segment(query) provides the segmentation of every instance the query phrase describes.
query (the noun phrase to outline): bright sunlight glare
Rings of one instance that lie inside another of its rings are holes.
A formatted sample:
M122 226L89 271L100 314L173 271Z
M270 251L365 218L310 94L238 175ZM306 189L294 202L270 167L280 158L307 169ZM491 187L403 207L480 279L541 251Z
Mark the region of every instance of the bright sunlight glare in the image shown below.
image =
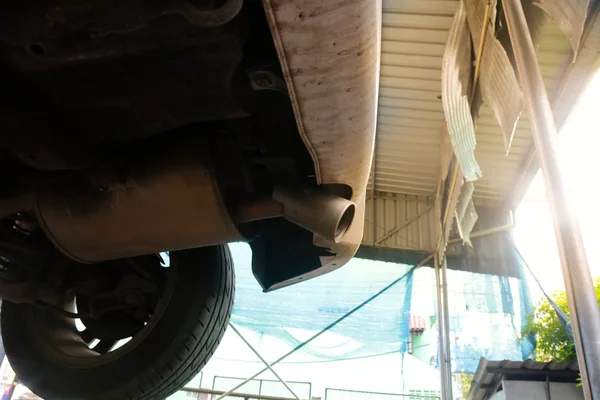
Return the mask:
M600 84L600 71L594 77L583 94L560 133L560 146L563 168L570 192L571 202L579 220L591 270L594 277L600 275L600 248L599 244L600 210L598 179L596 175L600 168ZM517 226L515 230L515 241L534 272L541 281L545 289L550 291L564 288L550 211L545 198L545 189L542 174L538 172L523 202L518 208L516 214Z

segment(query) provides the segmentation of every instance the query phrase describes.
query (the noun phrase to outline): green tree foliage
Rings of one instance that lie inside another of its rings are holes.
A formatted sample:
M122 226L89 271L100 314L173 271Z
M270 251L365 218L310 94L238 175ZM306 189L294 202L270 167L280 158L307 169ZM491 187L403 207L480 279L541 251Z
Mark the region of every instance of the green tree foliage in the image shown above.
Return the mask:
M568 361L574 359L576 356L574 345L569 341L568 337L559 320L554 309L547 299L543 298L536 306L534 313L529 316L529 321L523 331L523 336L529 334L533 334L537 335L537 341L536 360L547 362L552 360L561 361ZM569 316L566 295L564 291L554 291L551 296L559 307ZM596 296L600 306L600 276L594 280Z
M463 399L466 399L470 391L472 385L472 381L474 377L474 374L470 374L463 371L460 375L460 380L461 388Z

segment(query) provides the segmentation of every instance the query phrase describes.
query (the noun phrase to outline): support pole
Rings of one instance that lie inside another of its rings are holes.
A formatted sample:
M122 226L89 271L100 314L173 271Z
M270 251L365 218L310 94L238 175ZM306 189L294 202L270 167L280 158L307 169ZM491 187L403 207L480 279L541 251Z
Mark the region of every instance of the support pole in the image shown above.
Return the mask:
M445 333L444 338L445 341L444 346L446 352L445 363L444 367L446 371L446 396L449 400L453 400L453 388L450 342L450 337L449 333L450 331L448 302L448 291L447 268L447 261L446 256L443 257L441 268L441 279L442 285L443 313L444 329Z
M581 235L573 207L569 204L566 185L560 169L557 130L534 48L520 0L502 0L510 36L521 80L524 96L529 113L535 144L538 152L550 203L570 314L585 399L596 400L600 399L600 314Z
M450 342L449 337L448 303L446 278L445 269L445 260L440 268L440 260L436 254L434 261L436 286L436 292L438 331L438 337L439 359L441 378L441 400L452 400L452 377L451 362L449 346Z
M438 337L438 354L441 378L441 388L442 400L447 400L447 371L445 367L446 364L445 359L446 359L445 342L444 338L446 333L444 328L442 298L442 293L440 271L439 260L437 254L434 259L436 290Z

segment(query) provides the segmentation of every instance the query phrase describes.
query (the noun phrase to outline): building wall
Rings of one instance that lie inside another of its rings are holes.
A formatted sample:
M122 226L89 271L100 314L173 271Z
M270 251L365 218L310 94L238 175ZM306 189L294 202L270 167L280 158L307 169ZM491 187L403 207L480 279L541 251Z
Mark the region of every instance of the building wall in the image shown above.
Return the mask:
M583 400L584 398L582 389L577 387L576 383L565 383L549 382L549 389L550 397L548 397L547 391L546 382L518 381L503 381L504 397L496 400L519 400L523 399L534 400L547 400L548 398L566 400Z

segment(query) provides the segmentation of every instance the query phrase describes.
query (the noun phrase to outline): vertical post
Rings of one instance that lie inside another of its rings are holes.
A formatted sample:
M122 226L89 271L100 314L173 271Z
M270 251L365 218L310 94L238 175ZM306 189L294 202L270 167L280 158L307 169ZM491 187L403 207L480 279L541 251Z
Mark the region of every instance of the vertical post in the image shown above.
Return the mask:
M573 330L584 395L586 399L600 399L600 314L582 239L577 221L568 199L566 185L560 169L558 146L558 134L527 23L520 0L502 0L510 36L521 80L524 96L529 113L535 143L538 153L551 208Z
M436 296L438 320L438 337L439 359L441 379L441 400L452 400L452 393L451 376L449 372L448 366L450 362L447 335L448 337L448 327L446 324L447 305L443 304L447 302L447 296L443 287L445 280L445 275L440 267L438 252L435 254L434 260L436 287Z
M448 295L447 266L447 260L445 254L441 266L441 271L442 292L443 306L444 328L444 339L445 341L444 346L446 353L445 361L446 377L447 383L446 381L447 389L446 396L449 400L453 399L453 394L451 357L450 334L449 336L450 326L449 322Z
M3 399L6 400L11 400L13 396L17 384L16 379L13 383L9 384L6 385L4 394ZM8 388L8 392L7 390Z

